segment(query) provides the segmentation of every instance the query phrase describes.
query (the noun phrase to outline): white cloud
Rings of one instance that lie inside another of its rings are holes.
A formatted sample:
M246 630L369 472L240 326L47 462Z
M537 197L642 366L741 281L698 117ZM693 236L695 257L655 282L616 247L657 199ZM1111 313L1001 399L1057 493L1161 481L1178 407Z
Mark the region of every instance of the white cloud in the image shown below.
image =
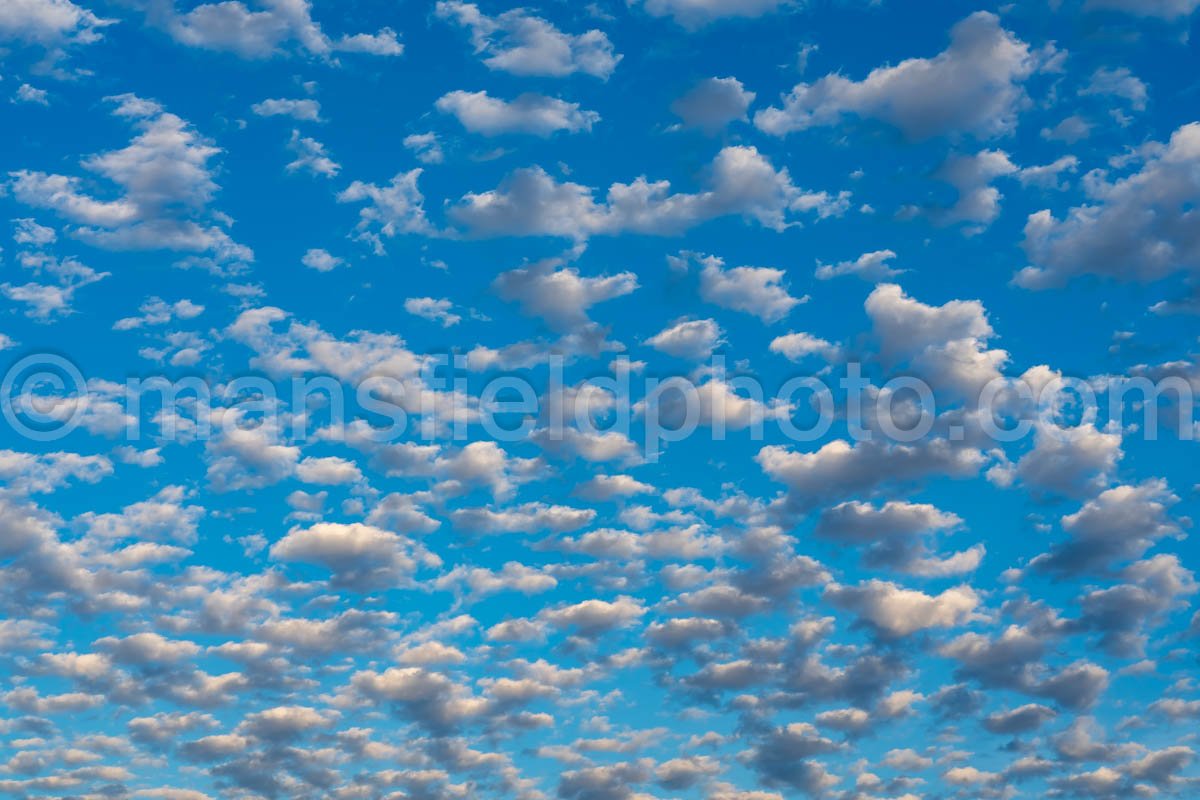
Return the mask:
M50 46L58 46L75 43L92 43L100 38L100 29L116 21L98 17L91 11L68 0L9 0L0 6L0 40L14 40Z
M247 262L254 258L250 249L233 241L224 229L230 220L207 207L218 190L210 160L221 151L181 118L162 109L158 104L129 94L108 98L116 104L114 115L131 120L140 132L127 147L88 157L81 163L86 170L108 180L122 190L117 199L101 200L85 192L80 178L23 170L11 173L13 195L18 201L35 207L52 209L76 226L71 234L86 242L105 249L124 250L168 249L205 256L220 264Z
M916 590L907 589L885 581L871 580L856 586L829 585L823 596L836 606L852 611L884 635L890 637L902 637L926 629L956 627L970 620L979 602L979 596L970 586L962 585L948 589L937 595L928 595Z
M374 34L345 35L333 42L311 16L311 2L307 0L274 0L262 3L262 10L252 10L239 0L199 4L182 13L176 8L175 0L150 0L145 3L148 21L163 30L178 43L208 50L233 53L244 59L265 59L284 52L292 45L298 52L327 58L336 51L391 56L401 55L403 48L392 29L384 28Z
M408 313L439 323L444 327L450 327L460 322L463 317L452 312L454 305L449 299L437 299L430 297L414 297L404 300L404 308Z
M320 105L318 101L311 99L286 99L278 98L264 100L255 104L251 108L256 115L265 117L274 116L287 116L300 121L320 121Z
M564 77L578 72L606 80L623 57L614 52L612 44L603 32L593 29L581 34L567 34L546 20L520 8L510 10L493 17L485 15L477 5L456 0L439 0L435 8L435 15L469 29L475 52L484 57L482 62L491 69L523 76Z
M592 277L580 275L577 269L570 267L559 268L556 259L501 273L493 282L492 289L504 300L518 303L525 314L540 317L554 331L569 332L591 324L586 312L593 306L599 303L630 294L639 287L635 273L628 272Z
M815 355L829 362L834 362L840 360L842 353L840 347L828 341L803 332L791 332L771 340L769 351L780 354L794 362L798 362L811 355Z
M768 323L778 322L787 316L793 308L808 299L790 296L784 283L785 273L782 269L743 266L725 269L721 260L714 257L704 258L700 278L700 294L703 299L720 306L753 314Z
M678 234L705 221L731 215L746 217L777 231L792 225L791 216L814 211L819 218L842 215L848 207L848 192L837 195L803 190L794 185L786 168L778 170L754 147L732 146L720 150L707 171L707 189L693 194L671 192L670 182L638 178L629 184L612 183L602 204L595 201L593 188L570 182L559 183L539 167L512 172L496 190L467 194L449 213L476 236L521 235L561 236L577 239L628 232L662 235Z
M861 82L832 73L813 83L797 85L784 99L782 108L771 107L755 114L755 125L768 134L779 135L816 126L837 124L847 113L897 126L910 139L922 139L964 131L986 137L1008 132L1015 126L1018 113L1028 100L1021 84L1038 66L1028 46L1001 27L998 16L980 10L953 26L950 47L933 58L910 58L894 66L876 68Z
M889 262L897 257L894 251L886 249L865 253L853 261L846 261L831 265L827 264L819 264L814 276L820 280L826 280L847 275L854 275L864 280L877 283L901 275L905 270L898 270L890 266Z
M600 118L597 113L580 109L580 104L527 92L510 101L491 96L485 91L473 92L453 91L438 99L434 105L440 112L453 115L469 131L487 136L516 133L525 133L547 138L558 130L573 133L590 130Z
M319 523L307 529L293 529L270 548L272 559L288 562L301 562L321 565L332 572L334 584L358 590L380 587L405 585L421 564L436 566L440 563L436 556L425 552L403 537L362 523Z
M1015 283L1033 290L1061 285L1081 274L1096 274L1123 280L1153 281L1178 271L1200 270L1200 232L1195 205L1200 199L1200 123L1190 123L1176 130L1166 145L1154 143L1141 148L1141 168L1135 173L1111 180L1103 169L1090 171L1082 180L1088 203L1070 209L1062 220L1047 209L1030 215L1026 224L1023 246L1032 265L1018 272Z
M1087 85L1079 93L1085 96L1117 97L1126 100L1132 109L1139 111L1145 110L1148 99L1148 86L1125 67L1111 69L1101 67L1093 73Z
M314 249L307 250L301 260L301 262L304 266L320 272L328 272L346 264L342 258L334 256L324 249Z
M426 217L424 209L424 198L417 185L422 169L418 168L405 172L398 173L388 185L381 186L357 180L336 196L339 202L367 202L368 206L360 210L360 220L356 228L359 238L372 246L377 255L385 254L383 239L393 237L399 234L430 233L432 229Z
M723 343L723 331L713 319L704 319L694 320L685 318L676 321L645 342L660 351L679 358L690 360L704 360L710 358L714 349Z
M49 106L48 91L36 88L28 84L21 84L18 88L13 98L14 102L28 103L46 106Z
M410 134L403 139L403 146L413 152L418 161L425 164L438 164L443 162L444 154L437 137L433 131L421 134Z

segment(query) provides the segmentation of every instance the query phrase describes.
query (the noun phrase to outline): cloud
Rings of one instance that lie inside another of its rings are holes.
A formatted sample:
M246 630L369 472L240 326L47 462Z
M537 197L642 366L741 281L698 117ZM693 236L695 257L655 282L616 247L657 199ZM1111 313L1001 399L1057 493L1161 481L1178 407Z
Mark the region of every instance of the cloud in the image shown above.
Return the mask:
M404 302L404 308L407 312L432 321L439 322L444 327L450 327L459 323L463 317L451 312L454 303L446 299L437 299L428 297L407 298Z
M903 637L926 629L956 627L971 619L980 599L971 587L963 585L946 590L940 594L931 596L915 590L905 589L887 581L871 580L857 586L842 586L834 583L825 589L824 597L836 606L852 611L882 635L889 637Z
M310 0L271 0L262 3L262 10L252 10L239 0L198 4L182 14L177 8L174 0L139 0L151 24L163 30L175 41L186 46L234 54L245 59L265 59L290 51L326 58L336 52L363 53L385 56L398 56L404 50L391 28L383 28L375 34L354 34L332 41L312 18Z
M100 18L91 11L68 0L14 0L4 4L0 11L0 40L13 40L50 47L59 47L72 44L87 44L100 40L103 27L113 24L115 20Z
M1132 109L1138 111L1145 110L1148 97L1148 88L1146 84L1131 73L1129 69L1124 67L1112 69L1102 67L1096 70L1092 75L1087 86L1080 90L1080 95L1088 96L1116 97L1126 100Z
M1077 511L1062 518L1062 526L1070 538L1034 560L1031 565L1038 569L1068 574L1103 569L1114 561L1139 557L1159 539L1180 533L1179 524L1170 517L1168 511L1178 500L1163 480L1150 480L1138 485L1121 485L1106 490L1087 502Z
M826 340L801 332L791 332L771 340L768 348L771 352L778 353L794 362L799 362L811 355L815 355L829 362L839 361L842 357L842 351L840 347Z
M76 177L25 170L10 173L13 196L20 202L34 207L51 209L74 225L72 235L91 245L114 250L172 250L206 257L221 265L237 264L254 260L250 249L233 241L225 229L229 219L208 208L218 189L210 161L221 151L181 118L162 109L158 104L129 94L109 98L116 106L113 115L132 122L140 132L127 147L84 158L82 166L89 172L108 180L121 191L116 200L100 200L84 191L85 184Z
M276 116L287 116L299 121L320 121L320 105L318 101L311 99L266 99L253 105L251 109L256 115L265 117Z
M678 358L701 361L708 359L716 348L723 343L723 331L713 319L694 319L681 318L646 341L648 345L660 351Z
M326 250L314 248L307 250L301 260L301 263L306 267L321 272L329 272L336 268L345 264L344 260L331 254Z
M436 134L432 132L418 134L411 134L402 139L404 147L412 151L417 160L425 164L438 164L444 162L444 153Z
M1034 290L1060 286L1079 275L1094 274L1125 281L1154 281L1180 271L1194 272L1200 268L1200 236L1195 205L1200 197L1200 123L1191 123L1177 128L1166 145L1152 143L1141 148L1141 170L1121 178L1109 179L1106 171L1094 170L1085 176L1083 184L1089 203L1071 208L1062 220L1046 209L1030 215L1025 227L1024 250L1031 264L1013 278L1018 285Z
M848 208L848 192L837 195L803 190L794 185L786 168L778 170L754 147L732 146L720 150L707 171L706 189L697 193L672 193L669 181L648 181L643 175L629 184L612 183L603 202L597 202L592 188L573 182L559 182L538 166L513 172L495 190L468 194L450 210L449 215L475 236L557 236L581 240L594 235L611 235L630 232L657 235L675 235L711 219L727 216L740 216L777 231L792 225L794 215L813 212L820 218L842 215Z
M485 15L477 5L456 0L439 0L435 8L435 16L455 23L469 30L476 54L483 56L483 63L491 69L523 76L564 77L578 72L607 80L622 58L602 31L593 29L581 34L569 34L560 30L547 20L520 8L510 10L493 17Z
M382 240L402 234L428 234L433 230L425 215L424 198L417 185L422 169L418 168L395 175L389 184L382 186L357 180L337 195L338 202L347 203L367 202L367 206L359 211L359 222L356 228L358 238L370 244L377 255L382 255L386 252Z
M876 283L889 280L903 273L905 270L898 270L890 266L889 262L898 256L891 250L881 250L865 253L853 261L846 261L831 265L827 264L819 264L814 276L819 280L827 280L847 275L854 275L864 280Z
M766 133L778 136L812 127L837 124L844 116L852 114L867 119L875 119L899 129L908 138L917 140L963 132L986 138L1011 131L1027 98L1021 83L1033 73L1038 63L1026 44L1001 27L999 18L989 12L979 11L956 24L950 32L951 42L946 50L931 58L911 58L893 66L876 68L863 81L854 81L833 73L811 84L799 84L784 99L783 106L760 110L754 117L755 126Z
M699 129L710 135L717 133L734 121L747 121L747 111L756 96L754 92L747 91L738 79L731 77L702 79L670 105L671 112L682 120L682 126Z
M288 149L295 155L295 159L286 165L286 169L290 172L304 170L314 175L331 178L337 175L341 166L327 155L324 145L315 139L301 136L299 131L293 130L291 137L287 145Z
M486 136L519 133L530 134L545 138L558 131L573 133L589 131L601 119L596 112L581 110L579 104L532 93L525 93L510 101L490 96L486 91L468 92L459 90L445 94L434 104L439 112L453 115L469 131Z
M396 534L362 523L319 523L307 529L293 529L270 548L271 558L280 561L319 564L331 572L334 585L360 591L381 587L405 585L421 565L436 566L439 562L437 558L414 546L412 542Z
M492 283L492 289L504 300L518 303L523 313L543 319L553 331L568 332L592 324L586 312L596 304L630 294L638 288L639 284L635 273L628 272L592 277L581 276L574 267L559 267L555 259L501 273Z
M722 260L709 256L704 261L700 276L700 294L703 299L716 305L753 314L767 323L777 322L786 317L795 306L805 302L806 298L798 298L789 294L784 284L785 272L780 269L744 266L724 269Z

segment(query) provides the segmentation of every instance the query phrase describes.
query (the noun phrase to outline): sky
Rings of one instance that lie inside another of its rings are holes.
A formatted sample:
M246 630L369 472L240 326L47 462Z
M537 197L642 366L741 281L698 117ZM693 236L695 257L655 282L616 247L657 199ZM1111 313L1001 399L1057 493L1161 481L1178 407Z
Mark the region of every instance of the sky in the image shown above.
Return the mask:
M1200 57L1191 42L1200 0L1060 0L1044 3L865 0L545 0L525 6L457 0L0 0L0 795L7 798L689 800L1194 797L1200 795L1197 548L1188 535L1200 506L1196 394L1200 389Z

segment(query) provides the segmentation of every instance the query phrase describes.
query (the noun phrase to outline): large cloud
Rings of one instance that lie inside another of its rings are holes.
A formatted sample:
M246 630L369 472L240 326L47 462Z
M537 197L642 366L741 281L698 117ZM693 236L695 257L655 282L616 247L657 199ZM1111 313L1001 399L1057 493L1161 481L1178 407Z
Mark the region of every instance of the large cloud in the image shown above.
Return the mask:
M999 19L992 13L979 11L953 26L949 48L931 58L911 58L893 66L877 68L860 82L833 73L811 84L799 84L785 98L782 106L761 110L754 117L755 125L768 134L781 135L813 127L836 124L847 114L877 120L896 127L912 140L963 132L986 137L1011 131L1027 98L1021 83L1032 74L1037 64L1029 46L1001 27Z

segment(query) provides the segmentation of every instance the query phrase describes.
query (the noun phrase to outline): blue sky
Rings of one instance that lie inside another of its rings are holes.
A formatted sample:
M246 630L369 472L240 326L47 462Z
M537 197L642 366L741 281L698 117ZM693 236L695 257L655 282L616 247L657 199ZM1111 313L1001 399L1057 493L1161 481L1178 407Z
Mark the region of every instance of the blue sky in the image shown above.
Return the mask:
M0 4L0 358L5 372L0 450L0 794L7 797L709 799L714 800L1195 796L1197 792L1196 549L1188 535L1200 500L1194 392L1200 391L1200 122L1196 118L1195 0L1064 0L1051 4L645 0L529 4L273 0L8 0ZM787 433L818 421L811 392L780 393L796 377L828 386L827 428L816 439ZM988 436L992 417L1026 435ZM693 393L653 389L674 378Z

